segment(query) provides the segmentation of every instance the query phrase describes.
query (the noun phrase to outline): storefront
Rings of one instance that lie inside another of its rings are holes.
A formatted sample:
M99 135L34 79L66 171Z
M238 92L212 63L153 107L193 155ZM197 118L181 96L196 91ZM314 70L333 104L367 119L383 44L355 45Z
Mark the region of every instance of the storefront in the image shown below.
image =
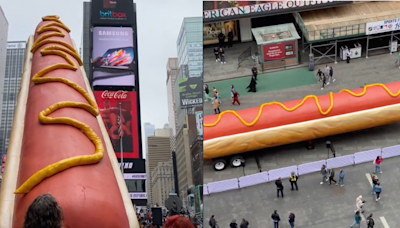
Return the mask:
M297 32L293 23L288 24L284 24L272 26L257 28L252 29L253 36L255 37L260 55L260 61L261 67L263 71L270 69L296 65L299 64L299 59L298 40L300 37Z
M222 32L226 37L225 41L228 42L227 38L229 31L232 31L234 36L233 41L237 41L239 40L239 36L238 21L234 20L235 21L223 21L204 24L203 25L203 45L209 45L218 44L218 35Z

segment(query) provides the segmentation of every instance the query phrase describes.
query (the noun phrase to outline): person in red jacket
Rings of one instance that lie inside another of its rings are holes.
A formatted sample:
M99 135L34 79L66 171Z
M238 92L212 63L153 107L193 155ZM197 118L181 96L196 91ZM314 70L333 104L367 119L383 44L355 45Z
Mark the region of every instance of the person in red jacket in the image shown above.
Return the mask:
M375 169L374 174L375 174L379 173L377 172L382 173L380 165L382 161L383 160L381 156L377 156L377 157L374 161Z
M240 103L238 97L239 99L239 93L235 90L231 91L233 92L233 98L232 105L235 105L236 101L240 107Z

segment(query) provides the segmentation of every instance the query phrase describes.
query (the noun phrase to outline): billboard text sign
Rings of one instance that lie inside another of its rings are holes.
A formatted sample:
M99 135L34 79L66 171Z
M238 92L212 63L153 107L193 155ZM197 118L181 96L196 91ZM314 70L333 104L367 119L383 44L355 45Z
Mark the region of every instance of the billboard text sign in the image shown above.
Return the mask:
M121 157L121 148L123 153L123 158L140 158L139 143L138 121L136 92L126 91L94 91L94 93L102 118L107 130L115 152L118 159ZM121 146L121 140L122 142L122 149ZM129 163L127 165L129 168Z
M292 58L296 56L295 47L295 41L290 41L292 42L277 43L279 44L264 45L263 47L264 61L277 60L283 59Z
M197 131L197 135L202 136L203 136L203 111L196 111L195 114L196 121Z
M93 81L93 86L135 86L135 78L134 71L136 60L133 42L133 32L132 28L114 27L95 27L93 30L93 49L92 53Z
M97 0L91 2L91 17L93 25L131 25L135 23L133 1L125 0Z
M181 106L183 108L199 106L203 106L203 97L202 90L203 86L202 77L191 77L187 78L179 79L179 90Z
M366 35L369 35L382 33L387 32L396 31L400 30L400 18L396 18L396 19L387 20L383 21L378 21L374 22L366 23Z

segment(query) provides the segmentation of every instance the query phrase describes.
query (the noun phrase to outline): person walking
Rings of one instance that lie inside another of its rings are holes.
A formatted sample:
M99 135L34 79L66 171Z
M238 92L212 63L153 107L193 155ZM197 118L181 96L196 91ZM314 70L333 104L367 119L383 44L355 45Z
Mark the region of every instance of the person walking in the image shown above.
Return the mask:
M298 187L297 183L298 177L295 173L296 172L291 172L291 175L289 180L291 185L291 189L292 191L294 190L294 186L295 186L297 191L298 191Z
M212 99L209 95L209 88L207 84L205 84L204 87L204 94L206 99L204 100L207 101L210 99L211 101Z
M322 81L322 85L321 89L322 91L327 84L327 77L323 72Z
M344 187L344 180L345 174L343 170L344 169L340 169L339 174L339 183L340 187Z
M331 185L333 180L334 184L335 182L335 185L339 185L338 184L336 180L334 180L335 173L334 169L330 168L332 169L329 169L329 185Z
M363 207L365 202L367 202L362 199L362 195L358 196L356 199L356 203L357 211L361 212L359 213L364 213Z
M372 213L366 218L367 228L373 228L375 224L374 222L373 215Z
M221 113L220 110L220 103L218 98L215 98L214 100L213 107L215 114L219 114Z
M236 102L237 102L240 107L239 95L240 96L238 92L235 90L234 89L233 97L232 106L234 106Z
M277 196L279 199L279 191L281 194L282 198L284 197L283 190L284 189L280 176L275 182L275 184L277 188Z
M328 181L327 175L328 173L326 169L326 166L324 165L322 165L321 169L320 173L321 171L322 177L322 181L320 182L321 186L324 182L324 181Z
M243 218L242 221L241 225L240 223L240 228L248 228L249 224L249 222Z
M235 89L234 85L231 85L231 91L230 89L232 101L233 103L233 97Z
M325 71L325 78L326 76L327 85L331 84L330 83L330 79L329 81L330 78L329 76L330 74L330 67L327 65L326 64Z
M252 67L251 71L252 69L252 75L254 76L255 80L257 80L258 72L258 70L256 66Z
M275 209L274 212L271 216L272 219L274 223L274 228L279 228L279 224L280 220L281 220L279 215Z
M251 81L247 88L248 90L249 88L248 92L254 92L258 91L256 89L256 84L257 84L256 80L254 76L252 76L251 79Z
M316 75L318 78L317 84L318 83L319 83L323 81L324 73L320 70L322 69L318 69L318 71Z
M375 191L375 187L376 185L379 181L378 176L373 174L371 174L372 184L373 186L372 187L371 194L376 194Z
M231 28L230 31L228 33L228 48L232 47L233 45L233 40L234 36Z
M226 38L224 34L223 35L222 31L218 34L219 46L220 48L225 47L225 38Z
M219 92L214 86L213 88L213 97L215 101L216 97L218 99L220 104L222 103L221 100ZM215 102L211 103L214 104L214 103Z
M230 228L238 228L238 224L237 224L235 219L231 221L233 222L230 223Z
M351 56L350 52L347 52L346 55L346 61L349 65L351 57Z
M209 224L211 228L216 228L216 225L217 223L215 219L214 215L212 215L209 221Z
M225 53L223 48L221 46L219 49L219 55L221 63L222 64L226 64L225 59Z
M333 69L331 66L329 72L330 80L332 83L336 81L335 77L334 79L333 76Z
M219 47L214 47L214 49L213 49L216 61L216 62L220 61L219 51Z
M292 228L294 228L295 218L295 214L290 211L288 212L288 216L289 214L288 219L289 223L291 227Z
M382 191L382 186L381 188L380 182L378 182L375 187L376 199L376 201L379 201L380 199L380 195Z
M360 212L358 211L356 212L355 213L355 217L354 215L355 220L353 224L349 226L351 227L349 228L351 228L357 225L358 227L359 228L360 228L360 223L361 219Z
M381 168L381 164L382 160L383 160L381 156L377 156L377 158L375 159L373 163L375 166L374 174L375 174L379 173L377 172L382 173Z

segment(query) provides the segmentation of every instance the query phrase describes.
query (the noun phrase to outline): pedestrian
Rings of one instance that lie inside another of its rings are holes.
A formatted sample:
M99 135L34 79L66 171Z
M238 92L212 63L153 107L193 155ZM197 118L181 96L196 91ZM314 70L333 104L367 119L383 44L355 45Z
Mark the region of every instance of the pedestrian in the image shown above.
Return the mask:
M340 187L344 187L344 180L345 174L343 169L340 169L339 174L339 183Z
M288 216L289 214L288 219L289 223L291 227L292 228L294 228L295 217L294 212L293 214L290 210L288 213Z
M281 194L282 198L284 197L283 190L284 188L280 177L279 176L278 180L275 181L275 184L277 188L277 196L279 199L279 191Z
M335 182L335 185L339 185L338 184L336 180L334 180L335 173L334 169L330 168L332 169L329 169L329 184L331 185L333 180L334 184Z
M214 86L213 88L213 99L214 99L212 103L213 104L214 104L214 100L217 98L218 99L220 104L222 103L221 100L219 92Z
M367 222L366 220L367 226L367 228L373 228L375 224L374 223L373 214L372 213L366 218Z
M358 225L358 228L360 228L360 223L361 219L360 212L358 211L356 212L354 218L355 216L355 221L351 226L350 224L350 228L355 227L353 226Z
M233 45L233 40L234 36L231 28L230 31L228 33L228 48L232 47Z
M222 64L226 64L225 59L225 53L223 48L221 48L223 47L219 48L219 55L221 63Z
M335 77L334 79L333 76L333 69L334 68L330 67L329 76L330 76L330 80L332 83L336 81Z
M254 76L252 76L251 79L251 81L247 88L249 89L248 92L254 92L258 91L256 89L256 84L257 84L256 80Z
M362 195L358 196L356 199L356 203L357 211L361 212L359 213L364 213L363 207L365 202L367 202L362 199Z
M325 71L325 78L326 76L327 85L331 84L330 83L330 79L329 81L330 78L329 76L330 74L330 67L327 65L326 64Z
M220 61L219 51L219 47L214 47L214 49L213 49L216 61L216 62Z
M204 100L207 101L210 99L211 101L212 99L209 95L209 88L207 84L205 84L204 87L204 94L206 99Z
M239 95L240 96L238 92L235 90L234 91L232 105L235 105L236 101L240 107Z
M382 186L381 188L380 182L378 182L375 187L376 199L376 201L379 201L380 199L380 195L382 191Z
M289 180L291 185L291 190L294 190L294 186L295 186L297 191L298 191L298 186L297 184L298 176L296 176L295 172L291 172L291 175Z
M254 76L255 80L257 80L258 72L258 70L256 66L252 67L251 71L252 69L252 75Z
M237 228L238 226L235 219L234 218L230 224L230 228Z
M326 166L324 165L322 165L321 169L320 173L321 171L322 177L322 181L320 182L321 186L324 182L324 181L328 181L327 175L328 173L326 169Z
M209 221L209 224L211 228L216 228L216 223L217 223L215 219L214 215L212 215Z
M274 223L274 228L279 228L280 217L276 210L274 210L274 212L271 216L272 219Z
M222 31L218 34L219 46L220 48L225 47L225 38L226 38L224 34L223 35Z
M249 224L249 222L243 218L242 221L241 225L240 223L240 228L248 228Z
M322 75L323 73L322 80L322 85L321 90L325 89L324 88L327 84L327 78L325 77L327 77L323 72Z
M381 156L376 156L378 157L374 160L373 164L375 165L375 169L374 174L375 174L379 173L377 172L382 173L381 168L381 164L382 160L383 160Z
M376 185L379 181L378 176L373 174L371 174L372 184L373 186L372 187L371 194L376 194L375 191L375 187Z
M215 98L214 100L213 107L215 114L219 114L221 113L220 110L220 103L218 98Z
M231 91L230 89L232 101L233 103L233 97L235 89L234 85L231 85Z
M318 71L316 75L318 78L317 84L318 83L319 83L323 81L324 73L320 70L322 69L318 69Z
M352 53L348 52L346 54L346 61L349 65L350 61L351 57L350 58L351 55L350 54Z

